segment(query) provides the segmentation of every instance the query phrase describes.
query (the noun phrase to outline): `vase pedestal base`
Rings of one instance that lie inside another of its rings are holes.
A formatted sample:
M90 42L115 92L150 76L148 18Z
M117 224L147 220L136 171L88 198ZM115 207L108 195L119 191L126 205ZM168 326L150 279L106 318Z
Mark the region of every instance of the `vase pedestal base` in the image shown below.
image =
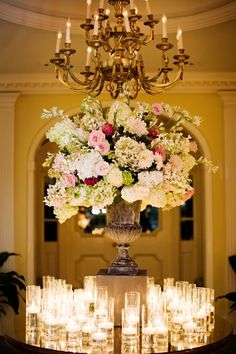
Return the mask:
M112 275L138 275L139 270L138 266L134 260L130 257L128 253L129 245L127 244L119 244L121 245L117 245L118 253L118 255L116 259L112 262L107 271L107 274Z
M101 269L97 274L96 278L96 282L97 286L106 286L108 290L108 296L114 297L115 317L114 322L115 320L115 326L121 326L121 311L124 306L124 302L125 292L132 291L136 291L140 292L141 305L146 303L147 281L147 270L138 270L137 275L109 275L107 269Z

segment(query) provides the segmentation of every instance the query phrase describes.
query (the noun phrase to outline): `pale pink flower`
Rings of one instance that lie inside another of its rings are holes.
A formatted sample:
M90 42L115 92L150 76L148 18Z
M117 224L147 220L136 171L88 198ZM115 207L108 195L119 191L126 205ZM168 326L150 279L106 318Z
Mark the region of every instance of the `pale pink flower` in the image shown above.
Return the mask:
M88 141L91 146L96 147L100 145L104 140L105 138L105 134L100 130L94 130L89 134Z
M152 106L152 113L156 114L154 115L159 115L163 114L163 110L164 111L161 104L157 103L154 103Z
M77 181L77 177L72 173L67 173L69 174L64 174L63 177L63 182L66 188L67 187L74 187Z
M192 140L190 143L190 151L196 153L198 150L198 146L196 142L197 141Z
M108 141L105 140L103 141L95 147L97 148L97 149L103 156L108 154L110 150L110 145Z
M193 190L186 192L184 196L184 201L186 201L190 199L194 194L195 190L194 192L194 188Z
M63 155L59 153L60 154L57 154L54 160L53 165L54 170L58 171L62 171L65 166L66 162L66 160L64 156L65 155Z
M110 167L109 163L108 163L104 161L99 161L96 165L96 174L102 176L103 176L107 175L110 169Z
M177 171L181 171L183 168L183 160L177 155L171 155L170 159L169 160L170 163L173 169L173 170Z

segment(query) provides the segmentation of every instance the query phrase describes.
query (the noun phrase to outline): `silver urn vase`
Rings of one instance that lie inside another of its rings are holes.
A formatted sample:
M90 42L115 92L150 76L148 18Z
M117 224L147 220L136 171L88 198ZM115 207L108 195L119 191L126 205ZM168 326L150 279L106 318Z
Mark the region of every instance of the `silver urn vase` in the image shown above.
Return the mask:
M130 243L138 239L142 231L142 227L139 223L140 219L140 213L141 201L137 201L132 203L128 203L122 200L121 202L113 204L107 207L107 218L106 235L113 241L117 244L118 254L115 260L113 261L108 269L107 273L111 275L136 275L138 272L138 266L135 262L130 256L128 252L129 246Z

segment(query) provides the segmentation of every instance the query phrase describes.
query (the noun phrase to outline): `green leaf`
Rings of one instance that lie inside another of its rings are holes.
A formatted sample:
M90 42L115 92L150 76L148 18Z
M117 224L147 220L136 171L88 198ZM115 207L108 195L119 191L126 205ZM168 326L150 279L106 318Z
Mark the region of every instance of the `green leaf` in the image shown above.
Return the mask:
M10 256L20 255L16 253L2 252L0 254L0 267L4 266L3 265L7 260Z
M230 292L230 293L220 296L217 297L216 300L218 299L225 298L230 301L236 302L236 292Z

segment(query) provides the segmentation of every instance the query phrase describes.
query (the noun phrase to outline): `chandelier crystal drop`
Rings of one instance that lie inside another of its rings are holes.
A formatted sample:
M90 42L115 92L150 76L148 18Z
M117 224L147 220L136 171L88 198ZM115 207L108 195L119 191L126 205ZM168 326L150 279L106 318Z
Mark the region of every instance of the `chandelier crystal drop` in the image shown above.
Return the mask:
M182 31L179 29L177 33L177 53L173 58L173 64L178 67L177 73L171 81L168 74L174 69L170 66L170 62L167 52L174 46L168 41L167 30L167 19L165 15L162 16L162 35L155 47L161 51L161 59L160 68L152 77L148 76L145 70L143 58L141 52L142 48L147 45L155 39L155 28L159 21L153 15L150 8L149 0L145 0L147 14L147 18L143 24L148 30L148 34L143 33L139 26L139 21L142 17L138 12L133 0L108 0L109 5L113 6L114 12L115 24L110 23L112 16L109 9L104 10L104 1L100 0L98 10L95 14L91 15L91 0L87 0L87 12L85 22L81 24L81 28L85 31L85 36L87 47L87 54L85 66L78 77L73 71L73 66L71 62L71 56L77 51L71 47L71 23L68 19L66 26L66 31L65 44L64 48L60 49L62 34L58 31L55 55L50 61L55 65L56 75L60 82L65 86L70 89L84 93L89 94L93 97L98 96L104 88L110 93L111 97L115 99L121 94L128 95L130 99L135 99L142 88L146 93L151 94L161 93L172 86L179 80L183 79L184 64L188 64L189 55L185 54L182 37ZM125 8L129 5L129 9Z

